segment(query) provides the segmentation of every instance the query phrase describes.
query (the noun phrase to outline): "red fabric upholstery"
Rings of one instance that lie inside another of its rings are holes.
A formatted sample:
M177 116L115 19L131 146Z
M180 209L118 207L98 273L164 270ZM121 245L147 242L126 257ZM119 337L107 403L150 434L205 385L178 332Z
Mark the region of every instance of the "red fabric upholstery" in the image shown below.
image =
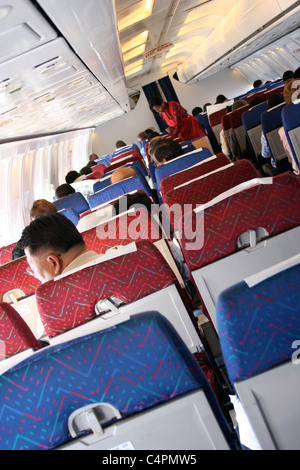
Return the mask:
M114 295L126 303L132 302L170 285L177 281L175 276L163 257L154 245L147 241L141 241L137 244L137 251L111 259L78 271L63 278L43 284L36 291L37 306L48 337L53 337L90 320L95 317L95 304L100 300Z
M230 163L230 159L223 153L218 153L220 154L215 155L213 159L207 159L202 161L200 165L195 165L180 172L173 174L162 180L160 186L162 198L166 203L165 199L164 199L168 191L195 178L196 178Z
M0 361L5 359L30 348L36 349L40 349L41 345L36 339L27 324L13 307L9 303L0 302Z
M185 215L185 224L192 224L192 230L193 236L186 238L180 223L178 227L178 235L186 261L191 271L202 266L232 253L236 250L237 240L240 234L250 229L263 226L271 236L300 225L300 181L295 175L287 173L273 177L273 184L258 184L229 197L218 203L205 209L204 218L191 212ZM197 234L203 234L203 244L193 249L192 245L196 238Z
M26 270L29 266L27 262L26 257L22 257L4 265L0 267L0 302L2 299L4 293L13 289L20 289L27 295L34 293L39 284L40 286L40 281L34 277L32 275L28 274Z

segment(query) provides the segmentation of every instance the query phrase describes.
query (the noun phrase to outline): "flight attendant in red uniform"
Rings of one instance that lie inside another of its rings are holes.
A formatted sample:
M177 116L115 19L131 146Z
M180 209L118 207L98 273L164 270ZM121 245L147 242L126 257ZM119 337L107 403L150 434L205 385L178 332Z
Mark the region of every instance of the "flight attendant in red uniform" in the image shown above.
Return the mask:
M185 141L191 140L206 135L204 130L196 118L188 114L186 110L177 102L174 101L164 102L161 96L155 96L150 99L149 104L150 110L158 112L160 116L168 126L167 131L170 135L170 137L178 137Z

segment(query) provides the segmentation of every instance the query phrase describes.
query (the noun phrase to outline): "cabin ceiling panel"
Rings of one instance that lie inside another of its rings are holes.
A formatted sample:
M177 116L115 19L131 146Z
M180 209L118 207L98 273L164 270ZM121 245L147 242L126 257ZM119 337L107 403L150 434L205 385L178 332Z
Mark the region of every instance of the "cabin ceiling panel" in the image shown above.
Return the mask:
M239 0L228 12L216 26L212 32L184 63L178 67L178 74L180 81L187 83L191 83L217 72L222 69L230 66L269 44L293 31L299 26L300 20L300 11L299 2L270 0L268 3L263 0L254 0L250 2L247 0Z

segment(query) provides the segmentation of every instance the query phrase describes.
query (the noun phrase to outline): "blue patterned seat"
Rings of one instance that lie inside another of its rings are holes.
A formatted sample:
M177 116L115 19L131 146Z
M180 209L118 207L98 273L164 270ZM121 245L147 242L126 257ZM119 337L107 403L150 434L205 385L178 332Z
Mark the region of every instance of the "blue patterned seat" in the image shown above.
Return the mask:
M300 416L299 396L300 378L298 359L300 352L294 349L299 346L300 332L300 268L299 255L286 260L284 270L283 263L276 266L274 275L267 270L249 278L223 291L217 300L217 316L220 341L229 376L262 450L299 450Z
M231 435L204 375L193 356L168 321L161 315L156 312L147 312L133 317L127 321L105 330L54 346L46 347L27 360L0 376L0 450L52 449L70 440L68 428L68 416L80 407L101 402L109 403L119 410L123 418L198 389L203 389L215 411L218 420L229 440Z
M134 176L123 180L116 183L108 186L104 188L90 196L88 201L90 209L92 209L102 204L110 201L130 192L137 190L141 190L151 197L152 193L150 188L147 183L146 180L142 179L138 176Z
M213 155L208 148L203 148L201 149L197 149L191 152L185 154L159 166L159 167L155 168L155 178L157 185L157 189L160 193L160 182L165 178L175 173L183 170L190 167L199 162Z
M300 265L298 264L271 277L249 288L245 280L223 291L219 296L217 303L217 317L218 329L223 353L229 376L232 382L247 379L291 358L293 352L292 343L295 338L300 338L300 298L299 294L300 278Z

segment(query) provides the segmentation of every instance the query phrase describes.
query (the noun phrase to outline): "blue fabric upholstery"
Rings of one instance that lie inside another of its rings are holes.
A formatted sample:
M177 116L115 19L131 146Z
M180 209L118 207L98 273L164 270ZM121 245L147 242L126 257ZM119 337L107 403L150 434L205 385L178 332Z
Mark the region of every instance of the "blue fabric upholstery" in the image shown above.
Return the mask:
M71 208L73 209L79 214L88 210L89 210L89 206L87 201L83 195L79 192L74 192L76 193L70 194L59 199L54 201L54 203L58 211L62 209L66 209Z
M117 183L110 185L95 193L90 197L88 201L90 210L99 205L110 201L135 190L140 190L144 191L147 195L152 196L151 190L149 186L146 182L146 180L142 179L138 176L136 176L121 181Z
M45 348L7 372L0 376L0 450L36 449L41 450L54 448L70 439L67 426L68 417L75 410L86 405L105 401L116 407L125 417L193 390L204 389L221 425L227 434L228 429L205 377L197 362L170 323L161 315L156 312L148 312L134 316L129 320L114 327L61 344Z
M159 167L155 168L155 176L157 187L158 192L160 192L160 182L165 178L170 175L183 170L190 167L203 160L213 155L208 148L203 148L183 155L167 162Z
M227 368L229 377L232 383L254 376L284 361L290 360L293 352L291 347L294 340L300 337L300 298L299 294L300 278L300 265L298 264L263 281L251 288L243 281L223 291L219 296L217 303L217 319L219 335L224 358Z

